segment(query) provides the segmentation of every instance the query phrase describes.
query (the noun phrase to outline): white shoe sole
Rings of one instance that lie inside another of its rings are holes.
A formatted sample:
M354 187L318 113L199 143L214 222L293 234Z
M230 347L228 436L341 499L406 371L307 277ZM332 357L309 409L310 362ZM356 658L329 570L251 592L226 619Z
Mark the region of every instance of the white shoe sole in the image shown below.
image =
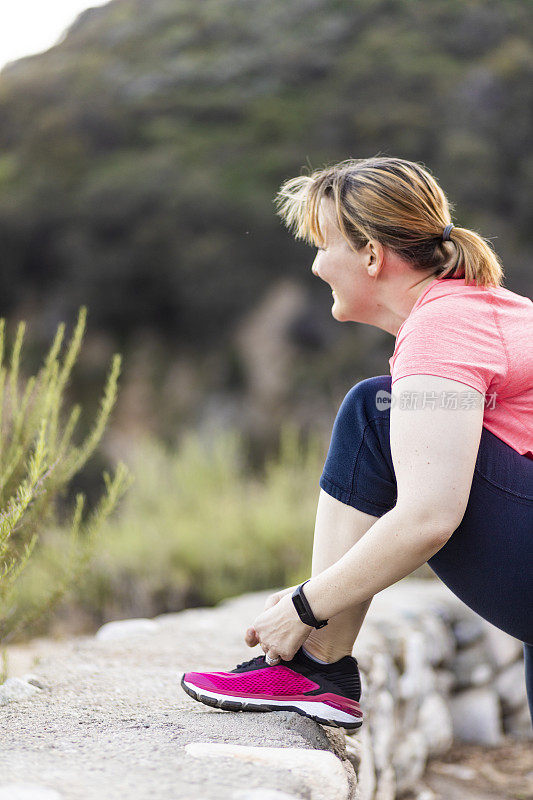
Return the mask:
M261 699L245 698L219 694L204 689L200 689L189 683L182 678L181 685L188 695L199 701L211 706L231 711L249 711L262 712L280 710L290 710L311 718L322 724L351 729L361 728L363 717L356 717L333 707L325 703L299 700L294 702Z

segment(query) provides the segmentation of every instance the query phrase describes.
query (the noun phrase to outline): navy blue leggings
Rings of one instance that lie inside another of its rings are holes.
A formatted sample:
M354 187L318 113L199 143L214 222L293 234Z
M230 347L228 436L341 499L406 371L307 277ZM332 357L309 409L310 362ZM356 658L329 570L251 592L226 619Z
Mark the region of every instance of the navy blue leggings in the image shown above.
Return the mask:
M483 427L468 504L462 521L446 543L427 563L456 596L483 618L524 643L527 693L533 722L533 462ZM390 407L391 377L383 375L363 380L350 389L340 407L334 423L331 441L319 486L333 497L368 514L380 517L396 505L397 487L390 446Z

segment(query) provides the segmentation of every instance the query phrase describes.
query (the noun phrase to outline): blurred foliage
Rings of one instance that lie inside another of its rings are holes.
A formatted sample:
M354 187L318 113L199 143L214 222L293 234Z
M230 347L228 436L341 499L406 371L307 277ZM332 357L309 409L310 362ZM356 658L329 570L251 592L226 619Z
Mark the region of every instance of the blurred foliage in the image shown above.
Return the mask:
M124 430L138 426L170 441L174 429L201 424L211 408L233 407L231 421L267 442L282 418L312 427L329 416L322 399L327 398L333 412L347 390L358 378L387 373L394 340L382 330L368 338L364 325L339 325L330 315L330 289L311 275L312 250L291 238L274 213L273 198L281 182L306 166L316 167L345 158L389 154L423 162L437 176L455 206L454 221L491 238L506 267L506 287L529 296L533 289L531 266L533 154L533 3L516 0L276 0L266 3L243 0L113 0L105 6L84 11L61 42L47 52L12 63L0 73L0 286L3 315L31 317L37 343L46 343L57 322L82 305L89 306L101 349L124 353L126 382L116 413ZM259 362L257 350L247 350L239 335L252 313L263 314L262 340L273 340L285 321L268 299L283 277L296 284L304 299L268 359L274 369L292 346L291 364L279 374L277 397L259 397L251 365ZM71 392L89 410L102 377L95 364L83 366ZM147 340L157 357L144 356Z
M208 440L190 432L184 435L177 450L171 451L155 439L139 440L128 465L135 477L135 489L124 498L120 515L102 527L90 570L67 595L62 609L73 608L94 626L114 617L148 616L196 605L213 604L229 596L245 592L293 585L310 575L314 521L319 490L318 483L325 456L323 444L316 438L305 438L291 425L284 426L276 453L266 462L260 474L250 474L242 435L236 431L225 431ZM46 575L60 556L63 530L49 529L46 548L32 561L19 600L30 605ZM32 632L43 633L48 627L37 623Z
M276 276L291 274L311 286L309 249L293 243L274 216L272 198L282 179L298 173L305 162L314 166L348 157L387 153L427 163L456 203L458 222L491 237L510 270L509 288L524 291L531 289L529 266L533 212L530 201L533 172L532 134L533 83L533 4L515 0L302 0L259 3L246 0L117 0L82 13L63 42L44 54L12 63L0 75L0 236L3 266L0 282L4 308L9 310L33 294L61 315L86 302L99 326L127 339L133 330L143 326L187 348L224 343L244 311L255 303Z
M85 327L86 308L82 307L70 342L63 357L61 353L65 325L60 326L39 373L20 385L20 367L26 323L20 322L7 365L3 366L5 346L5 319L0 321L0 646L5 644L51 611L68 589L84 573L94 548L96 536L128 487L131 477L123 463L118 464L114 478L104 473L105 491L93 511L83 519L85 496L77 494L72 520L63 530L57 541L53 569L44 569L31 599L24 596L23 581L33 562L41 562L47 547L43 542L45 530L59 522L57 499L64 495L73 476L80 471L97 447L107 424L117 396L117 382L120 369L120 356L115 354L101 402L100 411L89 436L78 447L71 441L82 409L75 405L63 421L64 392L80 349Z

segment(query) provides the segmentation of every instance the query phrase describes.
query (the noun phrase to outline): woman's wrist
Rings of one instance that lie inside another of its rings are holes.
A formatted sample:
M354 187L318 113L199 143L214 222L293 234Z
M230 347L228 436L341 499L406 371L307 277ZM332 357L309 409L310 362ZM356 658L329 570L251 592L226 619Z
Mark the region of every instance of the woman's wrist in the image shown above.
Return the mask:
M315 576L307 581L303 589L305 596L313 614L317 621L327 620L330 616L327 612L327 597L324 597L324 589L320 587L319 581L317 580L318 576Z
M311 579L308 579L297 586L295 590L292 594L292 601L300 619L309 627L319 629L327 625L328 620L321 620L316 617L308 601L308 599L304 590L308 585Z

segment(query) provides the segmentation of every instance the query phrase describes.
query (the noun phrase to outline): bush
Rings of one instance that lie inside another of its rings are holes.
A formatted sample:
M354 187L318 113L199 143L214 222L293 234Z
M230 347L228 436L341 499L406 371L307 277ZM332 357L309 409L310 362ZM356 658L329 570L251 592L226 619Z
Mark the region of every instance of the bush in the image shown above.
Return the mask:
M60 355L65 327L63 323L59 326L52 345L37 376L30 376L21 392L19 382L20 360L26 322L19 323L8 367L3 367L5 320L0 320L0 510L0 644L5 644L54 608L67 589L85 570L95 547L97 534L132 480L124 463L118 463L114 477L104 473L106 491L92 512L83 519L85 496L77 493L70 525L59 524L57 500L65 493L72 478L90 458L99 443L116 400L121 359L117 353L113 358L97 417L86 439L78 446L72 445L72 437L82 409L75 404L62 424L63 395L79 352L85 327L86 309L81 307L77 324L62 361ZM24 581L30 566L38 561L41 571L38 590L26 595ZM54 528L61 533L55 540L54 570L43 570L49 548L46 533Z
M111 523L104 524L99 546L93 560L91 571L66 599L90 613L96 625L115 616L153 615L194 605L214 604L226 597L244 592L294 584L310 574L314 523L319 489L318 482L324 459L322 443L312 439L305 445L295 428L288 426L282 430L279 449L258 474L251 475L246 462L244 439L237 431L223 431L207 442L193 432L186 433L175 453L155 439L145 438L137 443L129 465L136 479L136 490L125 499L120 515Z

